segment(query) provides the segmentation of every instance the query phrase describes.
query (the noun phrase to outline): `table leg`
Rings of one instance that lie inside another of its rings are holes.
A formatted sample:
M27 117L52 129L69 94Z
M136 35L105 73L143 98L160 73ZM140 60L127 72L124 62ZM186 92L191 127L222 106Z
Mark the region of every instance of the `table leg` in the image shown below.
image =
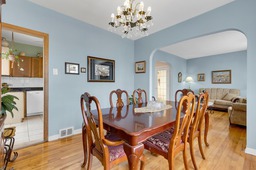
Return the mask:
M205 128L204 137L204 141L206 146L209 146L209 143L207 141L208 132L209 128L209 113L210 112L206 111L205 116Z
M141 157L143 153L144 147L143 143L142 145L141 143L136 146L132 146L126 143L124 143L124 150L126 154L128 159L129 169L130 170L137 170L138 168L139 162Z

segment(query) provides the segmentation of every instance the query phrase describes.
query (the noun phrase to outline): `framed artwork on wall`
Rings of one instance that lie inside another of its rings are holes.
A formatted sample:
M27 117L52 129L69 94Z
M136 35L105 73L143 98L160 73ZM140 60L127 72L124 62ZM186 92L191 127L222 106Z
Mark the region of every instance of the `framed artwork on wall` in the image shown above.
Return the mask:
M73 63L65 62L65 74L74 74L79 75L79 69L80 71L79 67L79 64L75 63Z
M106 58L101 58L89 56L87 57L88 71L87 69L88 77L87 75L88 82L115 82L115 60L105 59Z
M200 81L205 81L205 74L203 73L199 73L197 76L197 80Z
M146 71L146 61L137 61L139 62L135 62L135 73L145 73Z
M182 81L182 73L180 71L178 74L178 82L181 83Z
M85 67L81 67L81 73L86 73L86 68Z
M231 70L218 70L216 71L212 71L212 84L231 84Z

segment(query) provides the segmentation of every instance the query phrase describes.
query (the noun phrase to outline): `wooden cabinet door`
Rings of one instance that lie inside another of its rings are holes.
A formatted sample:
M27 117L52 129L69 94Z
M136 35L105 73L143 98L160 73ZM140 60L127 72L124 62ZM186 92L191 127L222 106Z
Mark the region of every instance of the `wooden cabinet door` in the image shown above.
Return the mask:
M12 72L11 76L16 77L30 77L31 75L31 57L21 56L18 57L20 58L19 65L17 62L11 63L12 68L11 69L11 74Z
M31 60L32 60L31 63L31 77L43 77L43 58L39 57L40 58L36 57L32 57Z

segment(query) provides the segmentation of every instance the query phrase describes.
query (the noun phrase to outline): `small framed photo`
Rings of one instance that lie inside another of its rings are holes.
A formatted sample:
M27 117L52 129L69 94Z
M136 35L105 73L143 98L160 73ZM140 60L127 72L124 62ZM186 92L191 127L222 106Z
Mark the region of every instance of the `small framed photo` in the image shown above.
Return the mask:
M81 73L86 73L86 68L85 67L81 67Z
M101 58L89 56L87 58L88 69L87 71L88 77L87 75L88 82L115 82L115 60L105 59L106 58Z
M180 71L178 74L178 83L181 83L182 81L182 73Z
M65 74L74 74L79 75L79 69L80 71L79 67L79 64L77 63L73 63L65 62Z
M137 61L139 62L135 62L135 73L145 73L146 71L146 61Z
M204 73L200 73L198 74L197 75L197 80L200 81L205 81L205 74Z
M231 70L218 70L216 71L212 71L212 84L231 84Z

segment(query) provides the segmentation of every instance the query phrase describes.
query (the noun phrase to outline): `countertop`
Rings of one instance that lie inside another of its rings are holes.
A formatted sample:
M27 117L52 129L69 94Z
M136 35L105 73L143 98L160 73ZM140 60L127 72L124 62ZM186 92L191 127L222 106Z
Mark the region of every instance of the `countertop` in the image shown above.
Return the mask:
M16 92L29 91L38 91L43 90L43 87L9 87L11 93L12 92Z

